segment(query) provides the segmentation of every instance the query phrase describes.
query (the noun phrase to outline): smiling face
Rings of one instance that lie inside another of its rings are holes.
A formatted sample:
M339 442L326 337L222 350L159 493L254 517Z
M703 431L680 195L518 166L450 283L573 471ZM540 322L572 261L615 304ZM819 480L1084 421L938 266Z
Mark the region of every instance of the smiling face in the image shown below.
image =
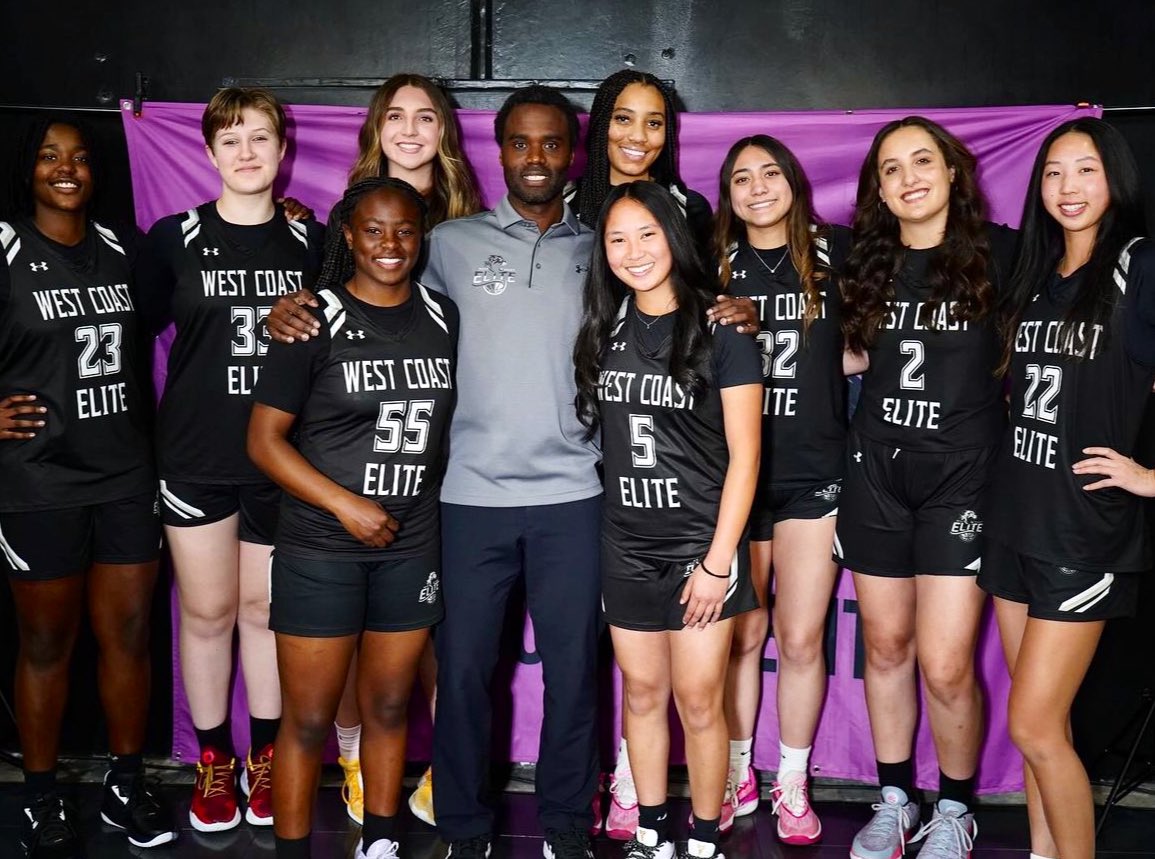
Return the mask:
M421 245L421 214L417 203L400 190L385 188L368 193L357 204L348 223L343 229L347 244L352 252L355 268L351 289L358 298L380 304L380 300L372 301L374 290L384 289L395 293L400 286L403 294L410 283L410 274L419 257Z
M1068 234L1097 229L1111 204L1107 176L1097 148L1089 135L1079 132L1070 132L1058 137L1051 145L1047 153L1042 176L1041 193L1045 209Z
M32 177L32 194L36 210L83 213L92 197L94 187L87 146L79 130L72 126L58 123L49 127L38 151Z
M729 184L731 206L736 216L746 224L748 237L755 247L772 248L787 244L787 218L794 201L793 192L780 166L772 155L759 146L747 146L738 156L734 163Z
M391 166L395 165L407 171L416 171L432 163L436 155L442 132L442 121L427 93L419 87L407 85L399 88L392 98L385 112L380 131L381 151Z
M614 185L632 181L650 179L650 169L661 153L666 141L666 111L664 97L654 86L641 83L633 83L626 86L617 97L611 115L607 135L607 152L610 169L610 183Z
M954 169L948 166L937 141L924 129L918 126L905 126L897 129L883 140L878 153L879 197L902 225L926 225L941 226L940 233L945 231L952 183L955 175Z
M604 229L604 244L608 265L615 276L627 287L637 293L649 293L646 302L654 313L662 312L674 296L669 279L673 263L673 258L666 235L653 214L637 200L624 198L614 203L607 214Z
M209 158L220 174L226 190L239 195L261 194L270 191L285 153L285 143L277 136L273 122L264 112L247 106L241 110L241 121L214 133L211 147L206 147Z
M509 113L505 123L499 158L510 195L516 201L535 206L550 203L560 199L573 158L568 119L559 108L548 105L526 103L515 106Z

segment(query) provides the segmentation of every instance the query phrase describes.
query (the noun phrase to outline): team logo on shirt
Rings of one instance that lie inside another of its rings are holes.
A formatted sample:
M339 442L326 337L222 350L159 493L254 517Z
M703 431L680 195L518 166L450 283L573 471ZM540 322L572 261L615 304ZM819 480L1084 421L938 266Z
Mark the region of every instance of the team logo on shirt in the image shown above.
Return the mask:
M419 602L433 605L438 601L440 586L439 577L435 570L429 573L426 584L421 590L419 594Z
M735 270L731 272L731 279L746 279L747 274L746 270Z
M31 271L35 272L40 271L48 271L48 263L45 261L40 261L38 262L31 262L29 263Z
M625 341L618 341L616 342L612 342L611 347L611 351L619 351L624 352L626 348L627 344Z
M474 271L473 284L481 287L490 295L500 295L515 281L516 273L500 255L490 255L483 266Z
M216 247L204 247L202 250L202 255L206 257L211 256L219 256L219 249Z
M952 525L950 533L966 543L973 542L982 532L982 522L975 511L967 509Z
M575 273L582 274L589 272L589 264L579 264L581 263L575 265Z
M365 332L362 330L355 330L345 329L344 333L347 339L352 340L356 339L361 340L365 340Z
M828 503L835 501L839 496L841 489L841 485L837 483L833 483L825 487L817 490L813 493L814 497L820 498L824 501Z

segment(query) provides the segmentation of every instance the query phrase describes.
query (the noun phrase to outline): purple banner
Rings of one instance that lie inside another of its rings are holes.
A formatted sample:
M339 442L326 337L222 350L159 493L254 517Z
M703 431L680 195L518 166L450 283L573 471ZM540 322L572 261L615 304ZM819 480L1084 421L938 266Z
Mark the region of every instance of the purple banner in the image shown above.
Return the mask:
M848 224L860 165L876 130L889 121L916 112L940 122L965 141L979 159L981 180L991 205L991 219L1017 227L1031 164L1041 139L1060 122L1079 116L1100 115L1100 109L1065 106L1031 106L994 108L777 113L686 114L681 117L680 168L686 183L716 204L718 168L733 140L761 132L780 138L800 157L813 185L816 208L825 220ZM205 155L200 130L201 104L147 103L141 118L132 116L131 102L121 103L129 152L138 225L144 230L161 217L218 196L220 179ZM844 572L832 603L828 647L831 686L812 755L813 771L822 776L874 782L875 766L861 677L863 658L852 578ZM322 219L341 192L356 152L356 138L365 108L288 105L290 144L276 189L313 207ZM979 647L979 672L988 697L989 723L979 773L983 793L1021 790L1021 762L1006 733L1007 676L993 619L988 611ZM511 721L508 737L498 736L494 748L507 749L510 761L535 762L541 719L541 669L534 650L532 627L527 623L521 657L513 671ZM505 194L490 111L459 111L464 143L489 206ZM776 651L773 639L766 644L764 693L755 746L755 766L772 770L777 764ZM174 638L174 758L195 760L196 744L181 683ZM926 717L920 720L916 758L919 784L933 787L938 772ZM423 703L414 702L409 751L412 759L427 760L430 730ZM239 749L247 746L247 721L242 685L238 682L233 701L233 725ZM606 702L606 717L618 724L618 703ZM583 158L579 153L573 173L580 176Z

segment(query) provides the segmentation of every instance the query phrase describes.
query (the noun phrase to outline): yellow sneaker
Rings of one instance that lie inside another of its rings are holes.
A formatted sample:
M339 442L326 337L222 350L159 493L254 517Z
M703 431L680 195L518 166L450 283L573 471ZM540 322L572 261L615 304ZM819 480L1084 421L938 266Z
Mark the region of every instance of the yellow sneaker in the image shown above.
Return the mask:
M344 784L342 788L342 798L346 804L348 816L359 825L363 822L364 801L363 784L360 768L359 760L350 761L338 756L338 761L344 772Z
M430 766L422 775L415 789L409 798L408 803L412 814L418 819L431 826L435 826L432 786L432 770Z

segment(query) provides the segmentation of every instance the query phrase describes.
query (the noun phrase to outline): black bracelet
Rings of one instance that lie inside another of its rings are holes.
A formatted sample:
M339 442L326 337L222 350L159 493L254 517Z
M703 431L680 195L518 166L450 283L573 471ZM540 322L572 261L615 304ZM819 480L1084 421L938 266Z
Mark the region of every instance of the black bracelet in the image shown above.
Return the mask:
M715 578L724 579L730 579L729 575L722 575L716 574L709 570L705 565L704 560L698 564L704 572L708 575Z

